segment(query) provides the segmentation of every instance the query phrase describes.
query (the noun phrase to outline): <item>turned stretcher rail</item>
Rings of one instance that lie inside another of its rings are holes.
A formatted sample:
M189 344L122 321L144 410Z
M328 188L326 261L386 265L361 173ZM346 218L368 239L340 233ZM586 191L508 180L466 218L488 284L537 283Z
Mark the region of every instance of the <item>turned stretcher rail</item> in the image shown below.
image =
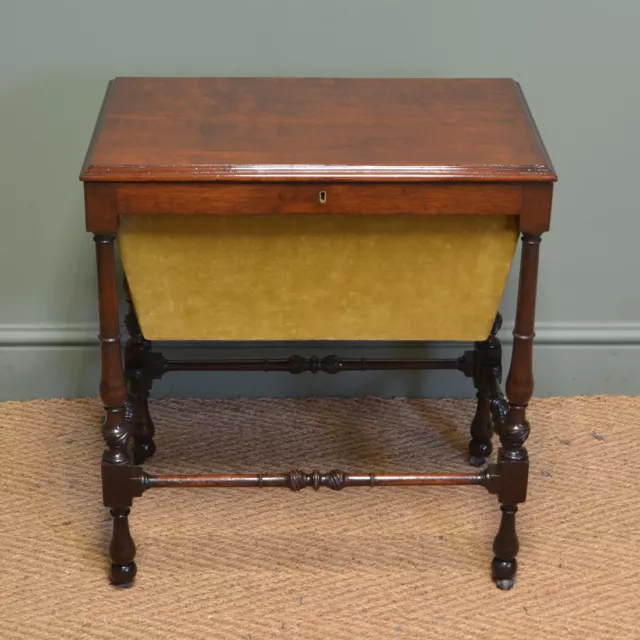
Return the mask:
M295 355L285 359L211 360L164 360L163 372L188 371L241 371L286 372L297 374L306 372L315 373L322 372L334 374L344 371L405 370L457 370L466 371L470 366L468 358L463 357L456 359L413 359L409 360L389 359L342 358L332 355L321 358L314 356L307 358Z
M142 472L141 481L143 490L164 487L211 487L220 488L243 487L283 487L298 491L306 487L312 487L316 490L323 486L337 491L348 487L369 486L410 486L443 485L477 485L488 486L491 472L487 469L481 472L475 473L446 474L442 473L378 474L350 474L337 469L324 473L315 470L309 473L295 470L279 474L255 474L249 475L237 474L193 475L153 475Z

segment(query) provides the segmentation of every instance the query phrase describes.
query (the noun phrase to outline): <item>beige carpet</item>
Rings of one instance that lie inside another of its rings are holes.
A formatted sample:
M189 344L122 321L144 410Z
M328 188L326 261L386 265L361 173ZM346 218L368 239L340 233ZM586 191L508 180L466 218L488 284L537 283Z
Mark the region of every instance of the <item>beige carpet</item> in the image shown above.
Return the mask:
M533 429L529 444L532 466L530 500L518 514L521 543L519 580L513 592L499 592L489 578L491 544L500 518L496 499L481 488L385 488L293 493L285 489L163 489L149 492L134 505L131 522L138 549L138 578L133 589L117 590L107 584L105 552L111 526L100 501L99 473L101 409L95 400L0 403L0 639L48 638L243 639L343 639L528 638L615 639L640 638L640 500L637 468L640 457L640 398L591 398L536 400L530 413ZM350 471L463 470L471 401L345 400L275 400L217 401L169 399L152 403L157 426L158 453L150 469L163 472L283 471L293 467L326 470L337 466Z

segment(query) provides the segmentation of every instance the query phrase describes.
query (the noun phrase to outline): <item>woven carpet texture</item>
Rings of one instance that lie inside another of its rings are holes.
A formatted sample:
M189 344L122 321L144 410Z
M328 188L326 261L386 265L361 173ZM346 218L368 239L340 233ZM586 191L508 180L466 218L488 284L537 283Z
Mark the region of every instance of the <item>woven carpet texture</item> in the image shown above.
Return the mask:
M353 488L338 492L308 489L296 494L286 489L157 489L135 501L130 521L137 548L138 575L134 588L116 589L108 584L106 555L111 521L102 505L99 474L101 406L93 399L0 403L0 639L143 638L147 639L364 639L614 639L640 638L640 504L637 465L640 458L640 398L591 397L535 400L530 407L532 434L527 444L532 462L528 500L516 518L521 544L517 585L510 593L497 590L490 579L491 544L499 523L498 500L479 487ZM158 453L145 467L155 473L270 472L339 468L352 472L463 471L473 401L392 399L210 400L168 398L152 402Z

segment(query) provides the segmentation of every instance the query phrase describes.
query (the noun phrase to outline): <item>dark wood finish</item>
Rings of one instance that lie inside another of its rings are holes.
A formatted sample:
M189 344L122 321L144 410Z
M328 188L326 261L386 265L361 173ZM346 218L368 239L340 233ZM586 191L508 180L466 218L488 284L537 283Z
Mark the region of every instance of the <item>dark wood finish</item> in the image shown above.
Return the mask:
M485 464L486 459L491 455L493 448L492 444L493 424L491 412L492 390L491 380L495 378L500 381L502 373L502 353L501 344L497 335L502 325L502 315L498 312L489 337L486 341L476 343L473 352L473 378L477 393L477 406L470 430L471 439L469 443L469 464L479 467Z
M400 180L535 182L555 180L555 173L535 127L518 84L511 79L337 79L315 78L118 78L112 81L81 176L84 181L156 181L303 180L373 181Z
M106 409L114 412L118 410L124 411L124 404L126 400L126 391L122 374L117 292L115 282L116 275L114 245L114 235L95 236L98 282L100 329L101 366L100 397ZM125 461L124 446L127 434L125 429L119 428L118 437L106 441L110 448L107 458L109 462L119 463ZM123 424L118 415L118 420L113 421L114 427L119 427Z
M521 215L524 186L513 184L370 184L312 184L308 183L220 184L86 183L85 188L85 199L88 230L101 233L116 231L119 215L200 215L221 214L262 215L274 214L425 215L465 214L470 215Z
M86 186L87 229L95 233L115 232L118 215L246 213L417 214L516 214L530 219L530 230L546 225L539 206L523 207L523 202L537 198L538 188L557 179L517 83L511 80L363 79L200 79L118 78L111 83L80 178L88 183L115 183ZM453 185L415 184L410 182L449 182ZM290 180L307 184L286 185ZM250 184L229 184L232 180Z
M469 371L471 367L471 357L470 352L458 359L444 360L418 360L384 359L380 360L363 358L355 359L346 359L333 355L322 357L312 356L308 358L296 355L283 359L227 360L167 360L162 358L163 364L162 368L155 368L156 378L167 372L188 371L242 371L287 372L293 374L299 374L307 372L314 374L321 372L332 374L349 371L404 370L459 370L465 372Z
M512 588L514 584L514 579L517 569L517 562L516 558L519 548L519 543L515 526L515 515L518 509L517 505L501 505L502 516L499 530L494 540L493 549L495 556L492 562L492 576L498 587L503 590L508 590Z
M113 534L109 548L109 555L112 562L110 574L110 579L115 586L126 586L131 585L136 575L137 569L134 559L136 552L136 548L129 529L128 517L130 512L130 508L115 508L110 511L113 521Z
M549 230L554 172L518 84L508 79L232 79L120 78L110 82L81 175L84 185L87 230L96 234L100 307L102 373L100 393L105 409L104 439L107 445L102 464L103 496L113 516L113 536L110 548L112 582L129 585L135 576L135 547L127 522L133 499L154 487L286 487L293 489L328 487L475 484L484 486L501 502L502 522L494 543L493 578L502 590L513 586L518 545L514 518L519 504L526 500L529 463L525 444L530 428L525 412L533 391L532 360L537 273L540 235ZM122 367L113 245L120 215L195 215L240 214L423 215L517 215L523 242L513 354L504 397L501 388L502 374L499 315L488 339L456 360L370 360L292 356L288 359L194 361L165 359L143 338L130 297L126 324L129 334L125 352L126 389ZM471 426L470 463L483 463L491 453L491 426L501 439L496 463L474 474L349 474L339 470L249 475L152 476L132 464L129 442L133 435L136 465L153 452L153 424L147 407L152 381L170 370L328 372L385 369L456 369L473 378L478 394L477 410Z
M127 481L127 472L131 467L128 445L131 433L125 418L127 393L122 368L114 246L114 235L95 236L98 280L101 360L102 366L100 386L100 397L104 407L105 415L103 434L107 447L102 458L102 479L104 504L111 509L113 520L113 530L110 548L111 567L110 576L113 583L118 585L129 584L135 576L136 566L133 561L136 549L130 534L128 523L129 508L132 502L131 488Z
M164 188L148 183L136 184L116 183L118 214L130 215L134 212L139 215L177 214L190 215L239 213L244 214L336 214L385 215L402 214L425 215L459 214L514 215L520 212L522 204L522 186L515 184L466 184L462 185L440 184L353 184L275 183L264 184L215 183L211 184L179 184Z
M109 184L85 183L84 188L85 217L86 229L96 235L103 235L114 234L118 231L119 213L119 209L117 199L117 190L113 185Z
M490 403L490 410L494 429L494 433L499 435L503 426L505 425L509 414L509 405L502 391L501 385L502 379L502 354L500 350L500 361L499 366L492 367L489 372L489 386L491 402Z
M521 207L519 215L520 225L520 231L533 235L540 235L549 230L551 213L553 189L553 185L549 184L527 184L522 186L522 194Z
M534 383L532 369L535 310L540 237L523 233L519 287L511 365L507 379L506 390L509 403L509 417L500 434L501 443L506 458L515 460L522 459L527 452L523 452L523 446L529 434L529 425L526 419L526 408L532 396Z
M308 473L298 470L293 470L282 474L255 474L251 475L229 474L181 476L177 475L154 475L143 473L141 482L143 490L162 487L202 488L209 487L221 488L256 487L285 487L295 491L312 486L316 491L321 487L326 487L336 491L349 487L405 486L488 485L488 473L485 471L474 474L433 474L424 473L402 474L350 474L340 470L333 470L324 474L316 470Z
M131 424L134 438L133 457L134 464L141 464L155 453L155 445L153 439L155 428L149 410L148 401L153 381L153 377L149 375L149 368L145 366L147 355L151 350L151 343L143 337L139 324L127 282L125 277L124 286L128 307L125 322L129 337L125 346L125 375L128 390L127 421Z
M161 379L165 373L188 371L237 371L286 372L293 374L311 373L316 374L321 372L333 375L341 372L358 371L406 370L459 370L467 376L475 376L478 365L475 352L466 350L458 359L389 359L343 358L335 355L306 357L295 355L281 359L218 359L214 360L192 359L167 359L160 352L151 350L151 343L138 333L140 329L136 318L128 315L125 321L136 337L130 350L130 340L125 351L125 375L144 380L144 388L150 390L153 379ZM148 403L144 410L148 415ZM149 391L145 391L145 400Z
M523 233L519 284L515 326L513 332L514 340L511 364L506 385L508 408L505 419L500 422L499 431L501 446L498 461L501 484L498 496L501 503L502 515L501 526L494 543L493 577L500 589L512 588L517 568L516 555L518 548L518 540L515 527L515 515L518 503L526 501L529 465L527 452L524 446L530 432L530 425L526 418L526 408L532 396L534 387L532 366L535 312L540 236Z

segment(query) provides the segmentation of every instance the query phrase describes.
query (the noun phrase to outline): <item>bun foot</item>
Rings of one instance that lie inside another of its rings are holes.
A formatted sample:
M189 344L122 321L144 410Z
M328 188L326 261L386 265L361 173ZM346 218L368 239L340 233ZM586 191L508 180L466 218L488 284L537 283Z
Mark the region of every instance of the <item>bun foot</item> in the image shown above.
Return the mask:
M511 560L502 560L498 558L494 558L492 562L492 576L498 588L502 590L509 590L513 588L515 581L515 576L517 569L517 562L515 558Z
M136 562L132 562L124 565L111 564L110 575L110 580L112 585L120 587L127 587L132 585L137 572Z
M484 465L486 461L486 459L490 457L492 452L492 444L490 440L486 441L481 441L473 439L469 442L468 453L469 451L468 461L471 466L480 467Z
M515 582L514 579L497 579L499 580L495 580L496 585L498 589L503 590L509 590L513 588Z
M149 458L154 455L156 448L153 440L149 440L151 441L145 442L134 441L133 450L133 461L135 465L139 465L145 462Z
M476 456L470 455L468 459L468 463L470 466L477 467L481 467L485 465L486 459L483 457Z

